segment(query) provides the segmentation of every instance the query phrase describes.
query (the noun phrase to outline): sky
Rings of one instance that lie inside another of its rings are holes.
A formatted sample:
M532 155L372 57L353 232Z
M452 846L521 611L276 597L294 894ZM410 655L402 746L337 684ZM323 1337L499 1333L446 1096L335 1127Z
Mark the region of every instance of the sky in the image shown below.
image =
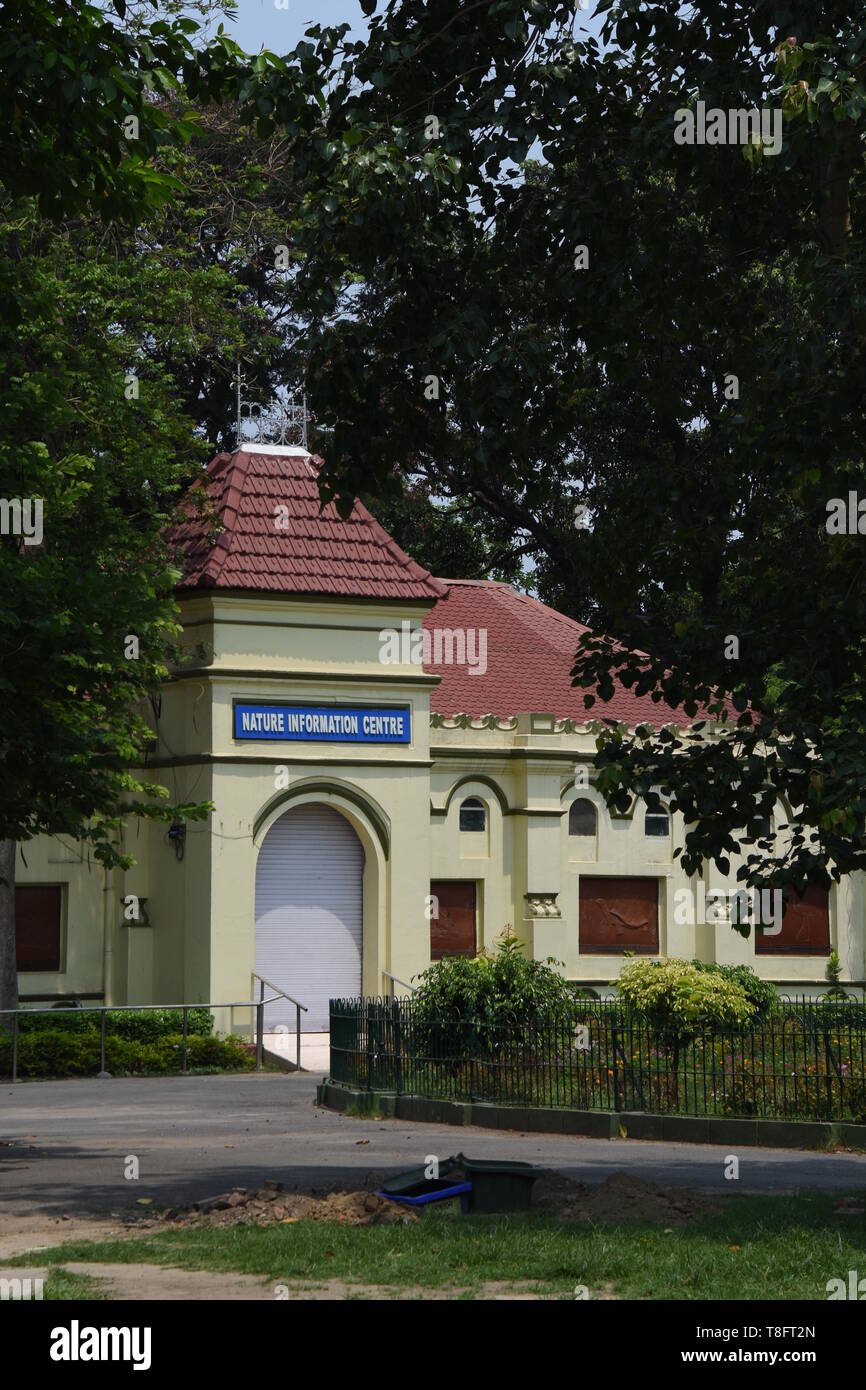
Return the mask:
M289 51L302 38L306 27L315 22L325 25L334 25L345 22L352 26L352 38L361 38L367 31L368 22L362 12L359 0L288 0L288 9L277 9L276 0L239 0L236 22L226 25L235 40L248 52L256 52L263 46L279 54ZM585 0L587 9L581 21L597 36L601 26L601 19L593 18L594 0Z
M311 24L334 25L345 22L352 26L352 37L360 37L366 32L367 22L361 10L359 0L288 0L288 10L276 8L275 0L239 0L237 21L226 26L234 39L248 52L257 52L262 46L278 54L289 51L303 38L304 30Z

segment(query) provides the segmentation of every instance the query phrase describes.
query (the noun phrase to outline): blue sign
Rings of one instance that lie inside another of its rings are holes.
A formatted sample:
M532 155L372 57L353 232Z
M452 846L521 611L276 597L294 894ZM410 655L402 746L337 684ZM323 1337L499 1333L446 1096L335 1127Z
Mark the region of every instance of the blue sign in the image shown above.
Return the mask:
M411 739L410 710L405 707L314 706L286 704L249 703L236 701L234 705L234 722L233 735L236 740L276 741L304 741L399 744L408 744Z

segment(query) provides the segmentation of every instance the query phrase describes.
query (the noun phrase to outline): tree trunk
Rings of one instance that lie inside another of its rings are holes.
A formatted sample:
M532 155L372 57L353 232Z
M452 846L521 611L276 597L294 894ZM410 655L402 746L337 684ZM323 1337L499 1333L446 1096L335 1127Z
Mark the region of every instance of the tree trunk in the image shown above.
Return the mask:
M822 159L819 166L818 219L820 238L824 251L830 256L844 260L849 254L852 234L851 199L851 182L858 162L862 157L862 138L856 123L849 121L844 124L839 140L839 147L832 157Z
M14 903L16 842L9 840L0 840L0 1027L11 1031L12 1019L3 1017L3 1010L18 1009L18 997L15 928L15 908Z

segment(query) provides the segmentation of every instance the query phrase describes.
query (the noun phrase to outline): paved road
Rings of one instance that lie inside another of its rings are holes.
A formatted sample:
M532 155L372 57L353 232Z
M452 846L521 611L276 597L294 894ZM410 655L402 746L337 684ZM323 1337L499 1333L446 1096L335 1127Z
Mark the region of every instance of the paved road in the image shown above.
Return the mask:
M593 1181L624 1170L652 1181L726 1191L866 1190L866 1156L745 1148L740 1151L740 1181L736 1185L723 1179L725 1147L528 1134L343 1117L315 1106L315 1076L272 1074L24 1083L0 1086L0 1217L124 1214L144 1195L156 1204L177 1205L239 1185L258 1188L266 1177L277 1177L290 1187L322 1187L418 1164L430 1153L442 1157L465 1149L472 1156L523 1159L554 1168L578 1180ZM138 1156L141 1177L136 1183L123 1178L127 1155Z

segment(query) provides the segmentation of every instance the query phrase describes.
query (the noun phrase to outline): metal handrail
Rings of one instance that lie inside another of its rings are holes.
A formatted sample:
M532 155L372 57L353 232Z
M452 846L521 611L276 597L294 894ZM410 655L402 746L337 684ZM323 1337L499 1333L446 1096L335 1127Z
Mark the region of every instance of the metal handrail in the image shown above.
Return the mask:
M239 1001L212 1001L189 1004L170 1004L95 1006L77 1006L42 1008L24 1008L0 1010L0 1019L11 1015L13 1019L12 1062L12 1083L17 1082L17 1069L19 1029L18 1020L21 1015L46 1014L52 1016L68 1012L76 1014L98 1012L101 1016L101 1052L100 1069L96 1079L111 1079L105 1065L105 1030L106 1014L110 1012L138 1012L168 1010L182 1011L183 1017L183 1072L187 1072L188 1034L188 1013L190 1009L247 1008L256 1010L257 1052L257 1070L262 1070L264 1007L278 996L265 1000L262 995L259 1000Z
M413 993L418 991L416 987L387 971L382 970L382 973L384 977L391 981L390 990L390 996L393 1001L395 998L394 984L398 984L406 988Z
M253 971L251 975L251 981L259 980L260 984L260 994L263 995L265 986L276 991L277 995L284 998L296 1006L296 1068L300 1072L301 1025L300 1013L308 1011L308 1007L303 1005L275 984ZM259 1035L257 1046L258 1069L261 1069L261 1063L263 1051L263 1031ZM253 992L256 985L253 984ZM273 1002L271 999L265 1002Z
M252 972L252 978L258 980L277 992L277 994L287 999L306 1013L308 1010L308 1006L304 1006L274 983L256 972Z

